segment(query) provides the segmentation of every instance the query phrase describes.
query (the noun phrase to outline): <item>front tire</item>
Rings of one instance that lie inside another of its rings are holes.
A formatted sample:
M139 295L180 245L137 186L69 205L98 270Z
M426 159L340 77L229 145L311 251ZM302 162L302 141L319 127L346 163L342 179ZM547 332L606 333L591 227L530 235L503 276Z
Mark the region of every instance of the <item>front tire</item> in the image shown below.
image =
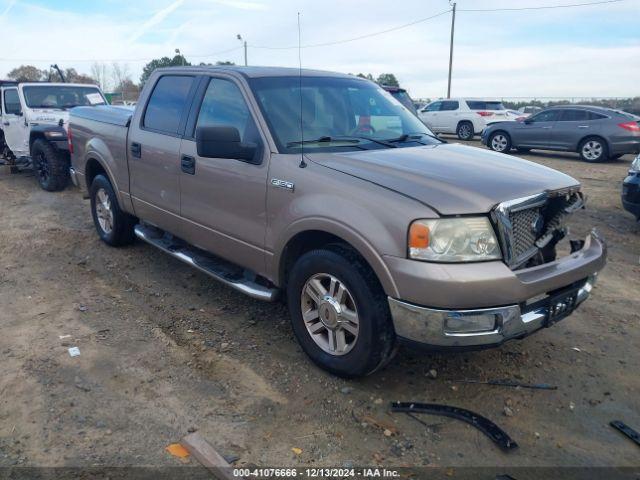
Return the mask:
M456 131L457 136L460 140L469 141L473 139L474 135L474 127L472 123L468 121L463 121L458 124Z
M608 150L606 142L601 137L589 137L582 141L578 149L581 159L590 163L597 163L608 159Z
M510 137L508 133L501 131L497 131L499 132L492 133L489 138L488 145L490 149L499 153L508 153L511 149L512 144Z
M357 253L347 247L335 246L334 248L311 251L300 257L293 266L287 283L287 298L293 329L297 339L305 352L318 366L338 376L349 378L368 375L382 367L394 356L396 340L386 296L372 270Z
M41 188L47 191L59 191L64 189L68 184L70 178L69 173L69 159L67 155L55 149L50 143L43 139L37 139L33 144L31 151L34 172Z
M131 243L135 240L134 229L136 219L120 209L116 195L110 182L104 175L97 175L94 179L90 188L91 210L94 223L96 230L102 241L111 246L123 246Z

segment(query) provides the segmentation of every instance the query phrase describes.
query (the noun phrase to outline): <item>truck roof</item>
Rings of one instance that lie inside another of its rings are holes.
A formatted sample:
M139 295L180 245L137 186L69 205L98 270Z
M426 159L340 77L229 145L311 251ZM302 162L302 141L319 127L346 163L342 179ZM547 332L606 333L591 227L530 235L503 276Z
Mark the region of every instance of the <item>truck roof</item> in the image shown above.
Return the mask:
M29 81L25 82L15 82L22 86L60 86L83 87L92 87L99 88L99 86L95 84L74 83L58 82L49 82L41 81L43 82L35 81Z
M192 73L199 72L213 72L220 71L237 73L249 78L288 76L299 76L300 74L304 77L315 77L324 76L328 77L361 78L355 76L342 73L310 69L302 69L286 67L262 66L234 66L223 65L219 66L201 66L179 67L167 67L156 69L160 72L188 72Z

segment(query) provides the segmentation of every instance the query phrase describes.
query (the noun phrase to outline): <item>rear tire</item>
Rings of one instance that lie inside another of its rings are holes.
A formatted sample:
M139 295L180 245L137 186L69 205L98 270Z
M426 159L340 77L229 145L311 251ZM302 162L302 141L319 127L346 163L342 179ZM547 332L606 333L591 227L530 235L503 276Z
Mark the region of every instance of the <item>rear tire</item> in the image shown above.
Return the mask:
M68 155L55 149L50 143L43 139L37 139L32 145L31 152L33 167L36 177L41 188L47 191L59 191L64 189L68 184L70 178L69 173L69 167L70 165Z
M490 149L499 153L509 153L511 149L512 145L511 140L509 134L503 131L499 131L492 133L488 140L488 145Z
M456 133L459 139L466 141L472 140L474 136L474 127L472 123L468 121L462 121L457 125Z
M136 218L128 214L120 209L116 195L110 182L104 175L97 175L94 179L90 188L91 210L94 223L96 230L102 241L111 246L123 246L133 243L135 238L134 229L136 222Z
M608 148L606 143L601 137L588 137L581 142L578 149L578 152L583 160L590 163L596 163L604 161L608 158Z
M338 245L308 252L297 260L290 273L287 286L287 300L293 329L298 341L307 355L320 367L338 376L349 378L371 374L389 362L395 352L396 339L386 295L372 270L357 253L348 248Z

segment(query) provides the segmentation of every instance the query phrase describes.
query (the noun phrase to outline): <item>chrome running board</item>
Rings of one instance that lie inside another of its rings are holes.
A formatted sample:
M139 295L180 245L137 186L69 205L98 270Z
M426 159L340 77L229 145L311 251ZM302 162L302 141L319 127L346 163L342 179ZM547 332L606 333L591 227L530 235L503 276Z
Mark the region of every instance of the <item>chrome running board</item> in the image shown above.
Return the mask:
M137 237L167 253L177 259L192 266L226 285L239 291L253 298L264 301L274 301L279 293L277 288L259 284L255 280L256 275L238 266L191 245L159 229L148 225L138 224L134 230Z

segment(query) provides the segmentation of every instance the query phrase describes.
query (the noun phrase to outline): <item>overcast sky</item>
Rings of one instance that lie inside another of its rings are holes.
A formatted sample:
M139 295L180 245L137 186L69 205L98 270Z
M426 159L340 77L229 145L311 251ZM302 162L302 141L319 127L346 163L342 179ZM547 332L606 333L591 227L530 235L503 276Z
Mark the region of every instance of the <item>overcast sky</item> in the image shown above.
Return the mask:
M307 45L344 40L400 26L450 9L448 0L298 0L55 0L0 0L0 78L19 64L33 64L46 69L52 62L89 74L93 61L126 63L136 82L146 61L161 56L171 56L178 47L191 62L226 60L243 63L242 43L235 37L239 32L249 43L249 65L298 66L298 49L269 49L257 47L288 47L297 45L297 12L301 12L302 44ZM618 3L577 8L507 12L457 12L452 95L459 96L511 97L558 96L640 96L640 0L626 0ZM395 73L401 83L415 97L439 97L446 94L451 15L447 13L439 17L388 33L337 45L302 49L302 60L305 67L352 73ZM594 0L457 0L458 9L476 9L557 5L587 2Z

